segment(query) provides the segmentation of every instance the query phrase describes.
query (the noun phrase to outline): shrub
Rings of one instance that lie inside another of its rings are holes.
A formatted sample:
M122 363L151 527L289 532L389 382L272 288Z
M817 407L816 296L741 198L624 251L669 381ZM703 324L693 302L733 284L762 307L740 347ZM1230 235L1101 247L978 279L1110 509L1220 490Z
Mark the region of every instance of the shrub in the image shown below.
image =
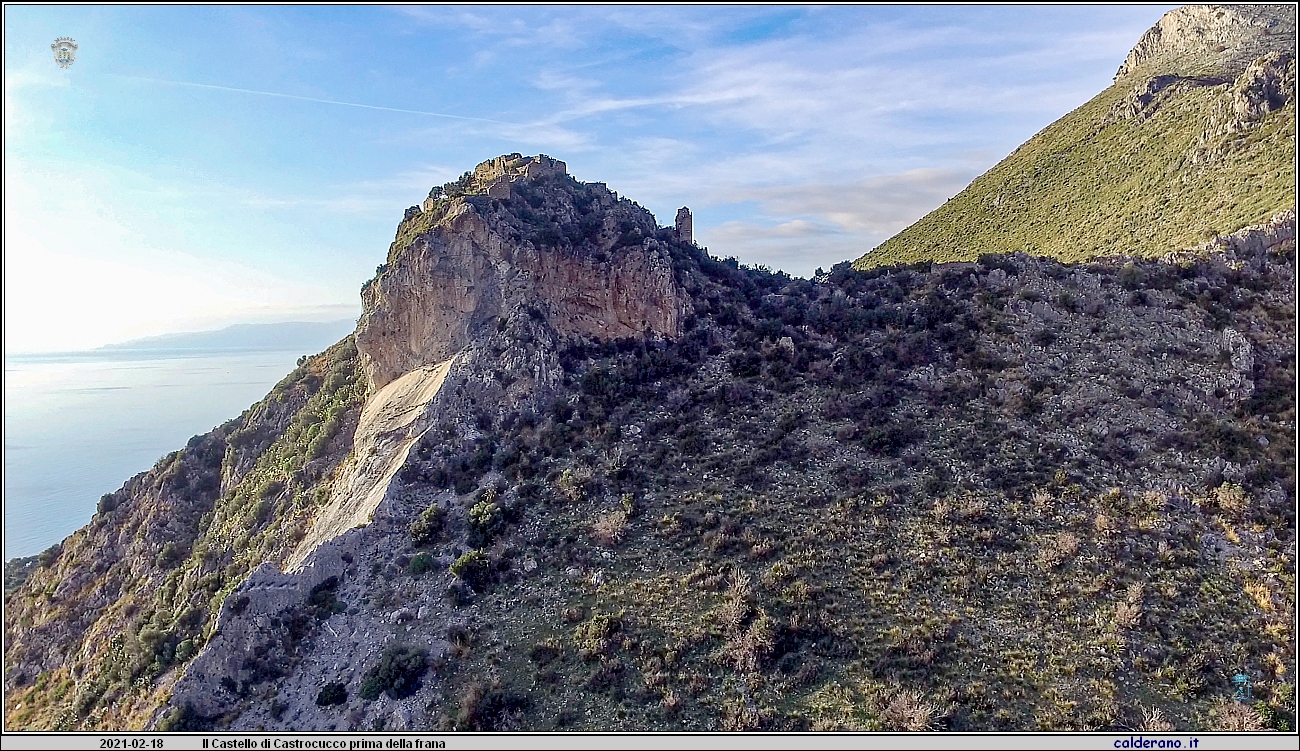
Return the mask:
M337 613L345 612L347 608L346 603L337 600L334 593L338 586L339 582L338 578L332 576L314 587L311 592L308 603L309 610L317 619L324 620Z
M428 654L426 650L398 644L392 644L387 647L381 655L380 662L365 674L359 692L362 698L371 701L378 699L380 693L386 693L390 698L399 699L413 695L420 687L420 678L427 668L427 660Z
M1140 725L1137 729L1143 732L1153 733L1160 732L1174 732L1175 728L1163 711L1158 708L1143 708L1142 713L1142 721Z
M408 572L414 576L419 576L434 569L435 565L435 559L428 552L421 552L414 556L410 561L407 567Z
M465 553L452 563L449 570L452 574L466 583L476 591L480 590L489 583L491 571L490 563L486 555L480 550L472 550Z
M592 524L592 532L599 543L608 547L615 546L626 537L628 522L628 513L621 509L612 513L602 516Z
M729 363L731 372L734 376L743 378L757 376L761 372L762 359L759 353L749 350L732 353L729 357Z
M181 553L174 542L168 541L163 546L155 558L155 564L158 568L165 569L173 567L181 559Z
M455 721L455 729L465 731L480 731L511 730L515 728L520 711L527 706L527 699L501 690L498 684L474 681L467 686L458 703L458 712Z
M439 540L445 527L446 511L435 502L424 510L415 521L411 523L409 530L413 543L417 546L425 546L433 544Z
M455 606L459 607L473 603L472 590L466 584L460 581L454 581L445 589L443 595L446 600Z
M176 648L174 657L177 662L183 662L189 660L196 653L198 648L191 639L185 639L180 642Z
M623 627L619 616L606 613L597 613L588 621L576 627L574 633L574 640L584 658L589 659L604 652L611 646L613 637Z
M280 493L285 488L285 483L280 480L271 480L262 484L258 491L259 498L264 499L270 498Z
M116 496L110 493L102 496L97 507L97 513L101 515L111 513L117 507L118 503Z
M181 707L172 709L159 723L158 730L162 732L188 732L210 730L213 726L212 720L197 713L190 703L186 703Z
M1267 729L1264 720L1254 708L1243 703L1222 696L1211 711L1214 730L1233 732L1257 732Z
M939 707L933 703L925 700L923 695L918 691L900 691L885 707L882 713L882 718L888 730L914 732L937 730L937 719L942 715Z
M40 553L37 557L37 565L43 568L47 568L53 564L58 558L61 553L61 543L56 543Z
M1141 286L1144 279L1144 275L1141 269L1132 262L1127 262L1121 269L1119 275L1121 284L1127 289L1134 290Z
M540 666L544 666L559 657L562 651L560 644L555 639L547 639L535 643L530 650L529 656L532 661Z
M347 693L343 683L333 682L325 685L319 693L316 699L317 706L330 706L342 704L347 701Z
M586 498L593 481L592 475L588 471L580 469L565 469L559 478L558 485L562 493L573 502L580 502Z
M496 494L494 490L489 490L480 495L480 500L469 511L468 518L470 529L469 543L481 547L487 545L503 525L503 516L501 508L495 501Z

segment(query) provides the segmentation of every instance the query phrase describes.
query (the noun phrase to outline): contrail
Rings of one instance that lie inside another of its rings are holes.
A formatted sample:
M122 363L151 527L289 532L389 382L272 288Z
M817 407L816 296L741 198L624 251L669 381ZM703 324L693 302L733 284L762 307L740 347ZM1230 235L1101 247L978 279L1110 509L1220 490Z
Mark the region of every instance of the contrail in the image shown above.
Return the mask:
M325 99L296 95L190 82L119 75L115 77L148 82L217 90L329 104L376 110L420 115L512 126L517 124L488 119L433 112L397 108Z

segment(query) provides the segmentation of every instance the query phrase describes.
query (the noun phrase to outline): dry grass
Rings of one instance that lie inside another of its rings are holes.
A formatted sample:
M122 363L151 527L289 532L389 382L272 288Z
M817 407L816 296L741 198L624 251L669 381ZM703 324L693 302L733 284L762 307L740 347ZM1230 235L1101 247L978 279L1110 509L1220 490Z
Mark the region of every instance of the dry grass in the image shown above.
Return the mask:
M1214 730L1232 732L1256 732L1268 729L1263 719L1255 709L1243 703L1227 698L1221 698L1211 710Z
M665 712L669 714L674 714L680 709L681 701L676 692L671 689L667 689L663 694L661 698L660 703Z
M1218 507L1235 515L1241 515L1249 508L1251 500L1240 486L1228 483L1224 483L1212 492L1212 499Z
M613 547L620 543L626 538L628 530L628 515L626 511L620 509L597 519L592 525L592 534L601 545L608 547Z
M760 665L770 652L775 642L775 625L766 612L760 611L759 615L751 622L748 628L729 639L724 647L722 654L725 660L734 666L740 673L749 674L757 672Z
M1077 555L1080 543L1079 538L1072 532L1063 532L1055 537L1052 541L1041 550L1039 556L1040 563L1047 568L1055 567Z
M1245 586L1246 593L1257 603L1260 608L1266 611L1272 611L1275 607L1270 589L1265 582L1252 582Z
M886 705L880 716L888 730L894 731L917 732L938 730L938 721L943 714L938 705L925 699L921 692L913 690L904 690L895 695Z
M1175 730L1174 726L1160 708L1144 708L1142 711L1142 722L1139 730L1143 732L1171 732Z
M1139 582L1133 582L1128 588L1125 600L1115 605L1114 624L1119 629L1130 629L1140 624L1142 609L1141 603L1144 590L1143 585Z

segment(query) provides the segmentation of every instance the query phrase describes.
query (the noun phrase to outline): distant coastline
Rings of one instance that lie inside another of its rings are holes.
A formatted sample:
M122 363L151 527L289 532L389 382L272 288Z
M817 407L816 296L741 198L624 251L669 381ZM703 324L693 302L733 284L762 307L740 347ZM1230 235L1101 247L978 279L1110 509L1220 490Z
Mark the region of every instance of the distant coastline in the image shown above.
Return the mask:
M353 331L356 321L350 318L326 322L286 322L259 324L238 324L215 330L175 333L142 338L102 346L94 349L56 352L29 352L5 353L5 359L17 362L34 362L153 359L161 356L176 357L245 352L301 351L304 355L319 352Z
M148 350L182 351L187 350L222 351L277 350L301 348L302 346L324 348L351 332L357 321L353 318L324 322L287 322L256 324L238 324L215 330L168 334L142 338L100 347L93 352L112 352Z

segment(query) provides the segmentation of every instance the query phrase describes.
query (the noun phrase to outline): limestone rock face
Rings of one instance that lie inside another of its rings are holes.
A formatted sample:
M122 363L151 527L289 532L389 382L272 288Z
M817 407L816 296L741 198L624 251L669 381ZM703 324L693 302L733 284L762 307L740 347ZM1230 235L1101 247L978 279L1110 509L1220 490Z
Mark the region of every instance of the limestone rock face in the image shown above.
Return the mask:
M1294 97L1296 74L1295 56L1292 52L1275 51L1254 61L1237 80L1232 88L1234 113L1242 120L1257 120L1269 113L1281 108Z
M1115 75L1115 82L1134 74L1169 74L1187 77L1218 75L1231 79L1241 72L1253 61L1279 46L1279 40L1294 38L1296 26L1296 10L1294 6L1278 5L1187 5L1168 12L1139 40Z
M403 249L363 292L364 313L357 329L358 348L373 388L378 389L407 372L444 361L469 345L480 333L520 315L540 316L558 333L607 340L651 332L669 337L680 333L688 308L688 297L675 279L666 244L649 212L599 186L581 184L565 175L563 163L544 156L530 158L508 155L480 164L473 172L472 194L436 200L426 213L437 220Z

